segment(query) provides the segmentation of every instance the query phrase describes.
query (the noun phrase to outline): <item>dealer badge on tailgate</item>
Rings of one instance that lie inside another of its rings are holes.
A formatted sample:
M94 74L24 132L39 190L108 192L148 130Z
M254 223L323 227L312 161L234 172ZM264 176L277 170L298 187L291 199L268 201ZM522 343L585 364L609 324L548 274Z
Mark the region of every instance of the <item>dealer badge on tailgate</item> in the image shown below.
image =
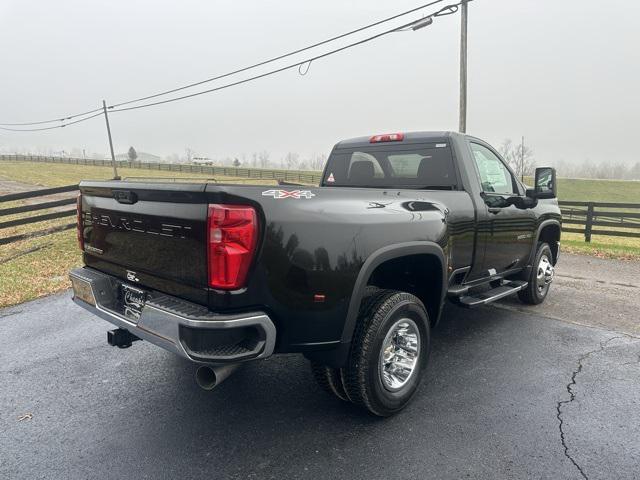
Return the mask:
M123 313L128 319L137 323L141 316L143 307L144 307L146 300L146 293L142 290L123 284L121 286L122 290L123 304Z

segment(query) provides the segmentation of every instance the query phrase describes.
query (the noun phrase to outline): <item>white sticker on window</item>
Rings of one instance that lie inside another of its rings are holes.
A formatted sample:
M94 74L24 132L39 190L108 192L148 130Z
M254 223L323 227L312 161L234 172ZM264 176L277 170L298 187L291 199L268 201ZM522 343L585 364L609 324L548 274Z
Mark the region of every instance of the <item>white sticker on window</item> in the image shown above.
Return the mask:
M333 173L330 173L330 174L327 179L327 183L328 182L332 183L336 181L335 180Z

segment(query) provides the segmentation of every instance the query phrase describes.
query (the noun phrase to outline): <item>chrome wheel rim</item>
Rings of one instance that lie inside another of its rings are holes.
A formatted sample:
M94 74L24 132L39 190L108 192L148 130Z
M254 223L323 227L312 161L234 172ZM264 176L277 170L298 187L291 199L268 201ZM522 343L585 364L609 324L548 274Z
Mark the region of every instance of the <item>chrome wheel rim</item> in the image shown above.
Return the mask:
M550 261L549 257L546 255L542 255L539 262L537 269L536 284L537 289L539 293L544 293L552 282L554 277L554 268Z
M382 344L380 355L379 370L381 382L386 389L393 392L397 391L404 387L409 381L417 368L418 361L420 353L420 333L416 324L412 319L406 318L402 318L395 323L389 330Z

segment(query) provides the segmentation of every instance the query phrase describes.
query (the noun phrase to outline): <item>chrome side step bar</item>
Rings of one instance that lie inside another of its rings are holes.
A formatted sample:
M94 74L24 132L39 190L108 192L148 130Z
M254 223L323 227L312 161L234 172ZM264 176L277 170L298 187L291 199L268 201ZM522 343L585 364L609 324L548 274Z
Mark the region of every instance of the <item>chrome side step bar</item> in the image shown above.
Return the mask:
M480 293L469 295L465 295L461 296L457 299L457 303L464 307L471 308L487 304L514 294L527 287L528 283L529 282L513 280L514 281L504 281L503 284L495 288Z

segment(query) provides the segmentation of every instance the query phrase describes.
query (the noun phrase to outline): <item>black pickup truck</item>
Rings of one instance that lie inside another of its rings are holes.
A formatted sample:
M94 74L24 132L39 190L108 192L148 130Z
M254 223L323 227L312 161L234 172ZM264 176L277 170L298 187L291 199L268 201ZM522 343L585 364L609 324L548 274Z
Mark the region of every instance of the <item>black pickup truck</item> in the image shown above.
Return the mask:
M78 201L78 238L86 266L70 272L76 303L119 328L108 332L109 344L125 348L141 338L199 364L195 377L202 388L211 389L243 362L269 357L273 353L300 352L310 360L313 373L323 389L385 417L401 410L415 393L428 362L431 329L437 325L446 298L464 307L476 307L516 293L524 303L538 304L547 296L559 255L561 218L556 196L555 170L537 168L534 188L527 190L492 146L474 137L451 132L418 132L379 135L342 141L331 151L320 186L286 185L272 186L126 181L82 181Z

